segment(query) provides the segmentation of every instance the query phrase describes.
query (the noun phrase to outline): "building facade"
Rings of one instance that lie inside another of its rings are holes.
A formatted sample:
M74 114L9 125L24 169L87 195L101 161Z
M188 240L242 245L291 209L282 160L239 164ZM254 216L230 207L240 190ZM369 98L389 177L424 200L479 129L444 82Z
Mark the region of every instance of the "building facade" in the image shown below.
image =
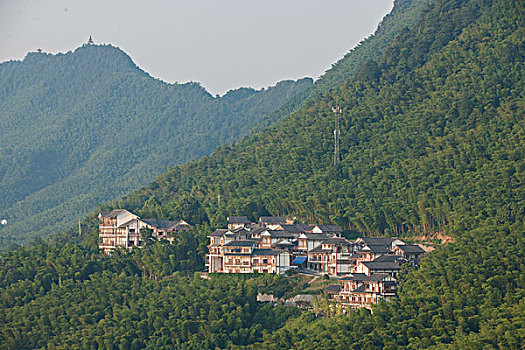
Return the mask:
M137 215L124 209L116 209L110 212L101 213L98 215L99 221L99 249L104 251L105 253L109 253L118 247L129 249L136 247L141 247L144 243L142 235L143 229L148 229L151 233L151 237L155 239L166 239L171 242L176 232L190 230L190 225L183 220L175 221L164 219L142 219Z

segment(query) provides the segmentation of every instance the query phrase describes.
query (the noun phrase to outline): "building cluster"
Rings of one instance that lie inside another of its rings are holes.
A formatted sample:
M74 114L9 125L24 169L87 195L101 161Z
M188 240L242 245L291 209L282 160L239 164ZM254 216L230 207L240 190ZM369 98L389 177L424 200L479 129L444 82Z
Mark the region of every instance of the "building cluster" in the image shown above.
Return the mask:
M295 224L280 217L262 217L255 224L244 216L228 218L228 229L218 229L210 235L209 252L206 256L206 266L209 273L282 273L291 269L300 269L304 271L331 275L338 279L338 284L330 286L327 291L332 296L332 300L339 303L346 309L350 307L369 307L380 299L387 300L397 295L397 279L403 263L417 265L425 252L419 245L407 244L400 239L388 237L382 238L364 237L352 241L342 237L342 229L336 225L315 225Z
M331 296L331 300L341 305L343 309L364 307L369 308L380 300L388 300L397 297L398 278L402 264L407 263L417 266L425 252L423 248L416 244L408 244L396 238L387 237L379 238L366 237L355 240L356 247L357 263L351 272L338 278L338 283L330 286L326 290Z
M397 296L398 277L403 263L417 265L425 252L419 245L407 244L400 239L388 237L378 238L367 237L350 240L342 237L342 230L338 225L322 224L311 225L305 224L296 224L281 217L260 217L258 222L251 222L246 216L228 217L228 228L217 230L208 236L210 240L206 257L206 268L209 273L283 273L289 270L299 270L309 273L330 275L336 279L338 283L330 286L326 290L331 296L332 301L338 303L345 309L371 306L381 300L388 300ZM99 248L107 254L118 247L129 249L143 246L148 239L167 240L171 242L179 231L186 231L191 227L184 220L174 221L163 219L144 219L133 213L124 209L116 209L112 211L99 214Z
M106 212L98 214L99 222L99 248L107 254L118 247L129 249L142 246L145 242L143 232L149 232L151 238L159 240L164 239L172 242L174 235L177 231L185 231L190 228L189 224L182 220L177 221L173 221L165 219L143 219L136 215L124 209L116 209L110 212Z

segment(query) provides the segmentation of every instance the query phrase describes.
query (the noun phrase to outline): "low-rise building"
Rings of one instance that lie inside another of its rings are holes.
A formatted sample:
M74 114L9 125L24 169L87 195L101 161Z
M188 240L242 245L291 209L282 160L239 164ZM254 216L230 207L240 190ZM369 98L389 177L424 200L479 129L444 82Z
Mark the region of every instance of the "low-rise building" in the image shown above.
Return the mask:
M420 246L416 244L406 244L404 245L399 245L393 248L393 252L397 255L412 263L414 265L418 265L422 256L427 252Z
M144 244L141 229L147 229L151 231L152 238L159 239L166 239L171 242L176 232L190 230L190 225L183 220L173 221L165 219L142 219L137 215L124 209L116 209L110 212L106 212L98 214L99 222L99 249L103 250L106 254L119 247L130 249L133 247L139 247Z
M210 239L209 252L206 256L206 266L209 273L282 273L291 267L291 253L286 249L274 249L271 245L268 249L263 242L269 236L260 234L269 231L265 228L262 232L258 229L239 229L234 230L220 229L213 232L209 237ZM258 238L253 238L251 234L252 230Z
M385 261L368 261L366 262L361 262L354 268L354 272L363 274L370 275L377 273L386 273L390 275L394 278L397 278L401 270L401 266L397 262Z
M307 252L308 262L308 267L318 271L336 276L339 275L349 273L355 265L357 258L353 251L353 243L343 238L329 238L322 241L320 245L312 249Z
M403 241L395 237L361 237L356 240L357 244L362 247L367 246L382 246L386 247L390 250L394 248L396 245L405 244Z
M233 230L241 227L244 228L250 227L253 223L245 216L230 216L232 217L227 217L228 227L228 229Z
M276 230L278 229L280 225L290 224L294 224L293 223L292 221L287 221L285 218L272 216L261 216L259 219L259 223L262 227L263 226L272 230Z
M371 305L375 304L380 300L388 300L397 296L397 280L389 274L385 273L377 273L369 275L360 273L353 273L341 279L340 290L338 293L333 293L332 300L340 303L344 309L351 308L371 308Z

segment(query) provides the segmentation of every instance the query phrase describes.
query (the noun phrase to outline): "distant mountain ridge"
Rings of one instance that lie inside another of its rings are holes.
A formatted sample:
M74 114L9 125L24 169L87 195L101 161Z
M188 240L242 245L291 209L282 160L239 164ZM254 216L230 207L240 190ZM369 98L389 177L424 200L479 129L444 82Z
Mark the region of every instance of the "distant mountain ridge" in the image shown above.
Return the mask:
M100 202L109 200L147 183L157 174L179 163L201 157L227 142L232 143L266 118L269 113L291 97L312 85L312 79L306 78L295 81L283 81L265 90L246 88L231 91L219 98L213 97L199 83L167 84L150 76L134 64L131 58L118 48L107 45L84 45L74 51L63 54L29 53L23 61L12 61L0 64L0 160L0 217L7 219L9 224L0 229L0 240L5 244L15 238L46 235L71 224L72 218L81 216Z

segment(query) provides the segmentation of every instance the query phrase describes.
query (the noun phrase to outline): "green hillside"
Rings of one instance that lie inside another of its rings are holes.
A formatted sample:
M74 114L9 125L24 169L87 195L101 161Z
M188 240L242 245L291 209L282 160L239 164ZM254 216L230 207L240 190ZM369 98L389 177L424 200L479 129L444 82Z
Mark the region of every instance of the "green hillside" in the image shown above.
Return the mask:
M392 12L383 19L375 34L366 39L338 62L313 85L308 78L296 82L284 81L264 91L244 88L229 92L221 98L214 98L197 84L166 84L153 78L139 69L125 53L111 46L86 45L66 54L29 53L22 62L8 62L0 64L0 126L4 131L0 136L0 156L4 161L0 166L0 218L8 219L9 225L0 229L0 244L5 248L33 237L40 237L61 231L101 203L117 198L149 182L172 166L209 154L220 145L234 143L247 133L274 124L301 106L305 99L337 86L354 75L361 64L369 59L377 59L390 45L395 36L416 23L419 14L429 1L398 0Z
M380 58L364 62L353 78L311 100L274 126L202 158L171 169L148 186L107 207L124 207L143 215L185 219L194 224L194 231L181 234L173 245L156 243L132 252L101 256L96 247L95 214L83 224L90 229L89 235L76 239L71 229L51 241L1 254L0 272L0 348L187 349L220 348L291 349L522 349L525 343L525 160L524 76L525 5L518 0L437 0L412 28L403 31ZM371 313L362 310L332 317L254 302L256 294L270 292L280 296L300 290L304 282L300 276L222 275L203 279L191 273L202 269L207 234L233 213L252 216L279 214L311 222L334 222L362 233L410 236L444 231L456 239L426 256L420 268L404 267L398 301L378 304ZM341 163L333 166L333 106L341 106Z
M228 215L246 214L253 218L265 214L289 216L310 222L336 222L346 229L365 232L404 235L447 229L456 232L488 223L514 222L523 217L525 208L523 182L523 98L521 28L519 24L490 18L493 22L481 23L489 15L482 12L487 5L460 1L458 5L435 9L451 19L444 24L443 19L427 15L419 26L398 36L392 48L376 62L370 61L363 65L356 78L316 99L308 100L303 107L272 128L246 138L234 146L225 146L210 156L176 168L161 176L149 186L132 194L117 204L136 211L145 210L144 203L157 202L170 218L184 217L194 223L222 224ZM341 164L336 168L333 164L333 139L334 117L332 106L341 106Z
M109 46L84 45L73 52L62 54L29 53L23 61L0 63L0 130L0 159L0 217L8 220L9 225L0 229L0 241L3 246L31 237L47 235L70 226L75 218L79 219L99 203L113 199L146 184L169 167L210 153L220 145L234 142L268 117L269 113L288 99L311 86L311 79L280 82L275 86L263 91L244 88L229 92L220 98L214 98L196 83L180 84L167 84L153 78L138 68L126 54L117 48Z

